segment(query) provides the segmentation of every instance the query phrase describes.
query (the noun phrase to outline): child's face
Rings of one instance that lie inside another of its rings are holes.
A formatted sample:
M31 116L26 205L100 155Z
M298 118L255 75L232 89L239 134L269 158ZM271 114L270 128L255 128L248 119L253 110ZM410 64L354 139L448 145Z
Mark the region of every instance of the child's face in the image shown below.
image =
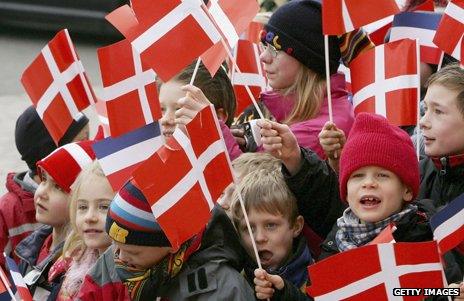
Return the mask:
M85 245L92 249L105 250L111 243L111 239L105 231L106 216L111 201L114 196L114 194L108 182L105 178L92 174L85 178L79 187L79 190L76 202L76 218L75 222L78 233L83 240Z
M273 52L276 50L271 50L273 46L269 45L266 51L262 52L260 56L260 60L264 63L264 70L268 79L269 84L274 90L278 90L287 88L291 86L294 82L299 71L300 67L299 61L294 58L283 51Z
M34 195L34 202L36 210L36 220L41 223L55 227L60 227L69 222L69 215L68 204L70 199L69 194L62 190L48 173L43 168L41 172L43 179L40 183Z
M389 170L375 166L366 166L353 172L347 182L347 198L349 206L355 215L363 222L378 222L402 210L403 202L412 200L412 192L402 182L398 176Z
M185 97L186 93L181 90L182 84L177 81L169 81L161 85L159 96L160 103L163 116L161 119L161 122L163 134L166 137L172 136L173 133L176 127L175 120L175 111L179 108L177 104L178 99Z
M269 213L264 211L258 211L252 208L248 213L250 223L258 251L262 266L266 269L278 269L291 254L293 243L293 239L297 237L301 231L303 224L301 215L293 227L292 227L286 217ZM240 235L247 251L252 258L255 258L251 240L246 225L244 218L240 225Z
M114 245L116 246L117 252L119 252L119 259L124 262L126 266L134 268L141 270L145 270L150 268L156 265L161 262L164 257L171 253L172 248L166 247L141 246L124 244L114 241Z
M427 156L440 156L464 154L464 117L457 105L457 98L458 92L449 89L439 84L433 84L428 89L424 99L426 111L424 116L420 119L420 126L424 136L425 152Z

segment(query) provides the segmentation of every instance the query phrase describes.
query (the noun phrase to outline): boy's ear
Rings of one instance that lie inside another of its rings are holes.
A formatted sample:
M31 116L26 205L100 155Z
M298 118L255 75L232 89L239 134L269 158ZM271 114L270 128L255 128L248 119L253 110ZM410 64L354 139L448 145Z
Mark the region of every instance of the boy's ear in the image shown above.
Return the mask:
M217 110L216 108L216 112L218 119L223 120L221 121L226 122L228 117L228 115L226 111L222 108L218 108Z
M296 238L301 232L303 228L304 224L304 220L303 216L299 215L296 219L294 224L293 227L293 237Z
M408 202L412 201L413 197L413 193L411 188L407 186L404 187L405 189L403 193L403 200L407 202Z

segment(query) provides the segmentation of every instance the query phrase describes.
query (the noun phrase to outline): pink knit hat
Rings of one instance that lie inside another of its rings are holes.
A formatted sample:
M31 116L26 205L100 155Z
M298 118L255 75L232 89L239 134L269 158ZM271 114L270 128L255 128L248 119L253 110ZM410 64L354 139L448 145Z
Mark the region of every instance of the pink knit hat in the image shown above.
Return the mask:
M95 155L91 146L94 141L80 141L82 142L70 143L65 145L55 150L46 157L38 162L37 163L38 176L42 179L42 169L46 171L63 190L69 194L71 190L70 187L73 183L82 169L89 164L95 159Z
M387 119L379 115L364 113L359 113L356 118L346 143L343 149L340 160L339 178L340 182L340 195L342 200L346 201L347 191L347 182L351 174L360 168L367 166L378 166L389 170L397 175L405 185L411 188L413 193L413 199L418 195L419 189L419 165L415 150L410 137L402 130L398 127L390 124Z

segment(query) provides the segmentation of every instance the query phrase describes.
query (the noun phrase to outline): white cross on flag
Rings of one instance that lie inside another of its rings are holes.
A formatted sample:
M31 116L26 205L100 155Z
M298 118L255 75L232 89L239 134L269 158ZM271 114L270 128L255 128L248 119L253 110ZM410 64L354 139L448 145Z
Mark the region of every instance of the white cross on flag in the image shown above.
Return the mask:
M131 0L132 6L137 21L131 23L138 22L138 26L120 27L124 23L121 18L127 17L127 13L123 16L114 15L108 19L130 41L137 52L141 54L142 61L155 70L158 76L165 82L169 80L203 53L219 41L221 37L214 25L201 6L203 0Z
M464 0L451 0L448 4L444 12L443 16L437 29L433 41L440 49L447 53L451 55L455 58L461 61L461 46L463 42L464 28Z
M245 85L249 86L250 90L255 98L258 99L259 95L266 87L266 79L263 74L261 61L259 57L260 53L258 47L258 45L247 40L239 40L234 50L234 56L241 73L237 73L235 69L232 73L231 80L235 93L237 101L237 106L236 115L238 115L248 106L253 103L245 89Z
M323 33L327 35L340 35L344 33L352 31L360 27L400 12L400 9L397 3L393 0L324 0L322 6L323 28Z
M74 119L78 117L80 112L95 101L94 93L86 76L82 63L79 59L69 35L67 28L59 32L42 50L41 52L27 68L23 73L21 79L22 84L53 139L57 145Z
M104 89L103 98L106 104L111 136L116 137L151 123L161 118L161 113L156 84L156 75L154 71L141 61L140 56L126 39L97 50Z
M416 52L417 46L416 41L408 39L401 40L378 46L362 53L350 65L351 83L355 113L363 112L374 113L384 116L393 124L400 126L409 125L413 125L417 123L417 113L419 76L417 72L417 56Z
M138 168L133 174L134 180L152 206L152 212L168 238L174 250L198 232L205 226L210 217L212 208L224 190L233 180L227 152L213 106L208 106L198 113L194 119L186 125L187 136L178 127L171 138L167 140L166 145L161 148Z
M385 243L360 247L337 254L308 267L308 273L311 280L311 286L306 290L316 300L348 300L352 301L371 300L403 300L393 294L395 288L444 288L443 271L436 241L408 243ZM413 297L408 297L407 300L423 300L424 295Z

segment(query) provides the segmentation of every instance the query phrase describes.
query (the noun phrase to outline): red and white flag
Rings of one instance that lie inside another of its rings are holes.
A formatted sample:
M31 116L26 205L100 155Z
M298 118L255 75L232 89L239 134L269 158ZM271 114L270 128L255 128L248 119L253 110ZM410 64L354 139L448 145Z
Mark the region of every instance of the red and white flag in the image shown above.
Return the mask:
M231 80L235 92L237 104L236 114L237 116L248 106L253 103L245 88L247 85L255 98L255 100L259 98L260 93L266 89L266 79L263 73L262 64L259 57L260 53L258 45L247 40L240 40L234 50L234 57L241 72L240 74L233 69Z
M444 12L443 16L437 29L433 41L439 48L448 54L461 61L461 48L464 32L464 0L451 0L448 4Z
M161 113L156 84L156 74L152 69L142 62L140 56L131 45L128 40L124 40L97 50L104 89L103 94L103 99L106 103L111 135L116 137L151 123L161 118Z
M258 1L252 0L210 0L207 5L208 13L221 32L230 49L234 48L239 40L239 36L247 29L250 23L256 15L259 9ZM211 48L201 56L202 61L211 74L213 76L227 56L227 52L223 47L222 42L218 42L215 46Z
M360 27L400 12L400 8L395 0L378 0L374 1L370 0L324 0L322 6L323 33L327 35L340 35L344 33L352 31Z
M81 115L77 114L95 101L95 95L85 73L84 68L76 52L67 30L68 29L64 29L57 34L42 50L41 52L22 74L21 81L34 106L56 144L58 143L65 133L72 122L74 117L76 118Z
M413 125L417 123L417 115L419 76L417 72L417 56L416 52L417 46L415 41L408 39L401 40L378 46L373 49L364 52L350 63L351 82L353 94L353 102L356 113L362 112L375 113L386 117L391 123L399 126L408 125Z
M316 300L396 300L399 298L394 295L394 288L444 288L443 275L443 270L436 242L432 242L404 243L389 243L364 246L337 254L308 267L308 271L311 281L311 285L307 291ZM407 297L407 300L423 300L424 295L412 297Z
M203 53L219 41L221 36L208 16L201 6L203 0L131 0L132 8L139 26L127 26L121 18L130 14L113 15L107 19L130 41L132 45L141 56L142 61L155 70L158 76L165 82L169 80ZM136 23L132 20L131 25Z
M4 258L5 256L7 266L10 272L11 277L16 287L18 293L22 301L32 301L33 299L29 290L20 272L18 267L13 259L4 253Z
M224 190L233 180L227 152L213 107L209 106L199 112L193 120L185 126L188 136L178 127L172 137L168 139L165 146L161 148L138 168L133 174L134 180L152 206L152 211L174 249L193 236L205 226L211 215L211 210Z
M110 136L110 130L108 116L106 105L105 101L104 101L97 99L96 103L95 104L95 108L100 125L102 127L103 133L103 137L100 138L106 138Z

